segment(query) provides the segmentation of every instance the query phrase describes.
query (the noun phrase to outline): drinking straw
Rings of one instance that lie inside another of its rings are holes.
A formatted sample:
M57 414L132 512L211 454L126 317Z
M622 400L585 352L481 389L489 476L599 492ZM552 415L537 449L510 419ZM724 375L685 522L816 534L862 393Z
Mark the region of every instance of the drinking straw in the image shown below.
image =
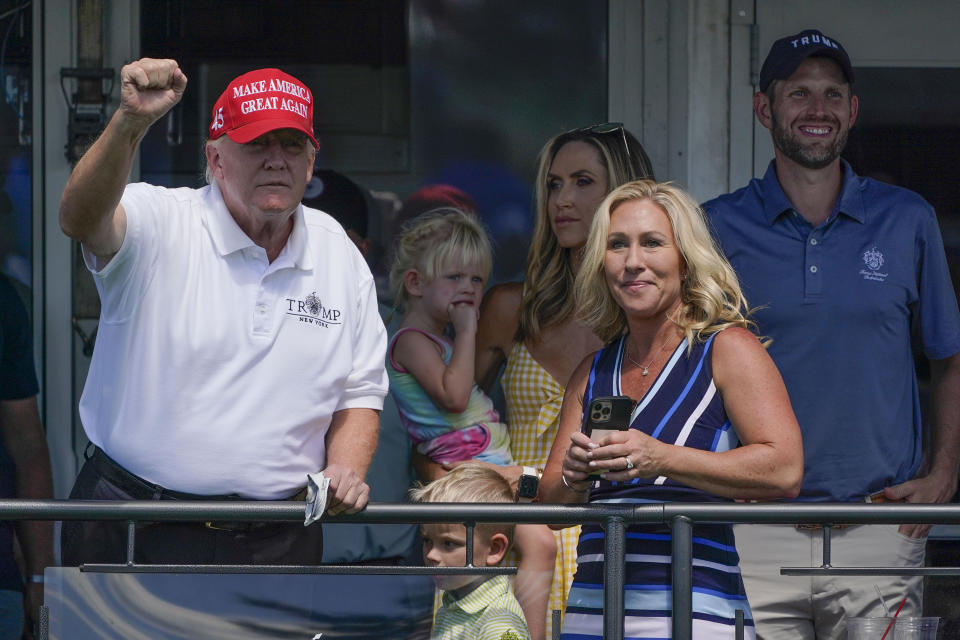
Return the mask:
M883 598L882 593L878 585L875 584L874 587L878 595L879 600L882 608L885 614L885 617L890 617L889 609L888 609Z
M904 597L890 621L886 629L881 637L881 640L885 640L886 637L893 626L897 617L905 604L907 597Z

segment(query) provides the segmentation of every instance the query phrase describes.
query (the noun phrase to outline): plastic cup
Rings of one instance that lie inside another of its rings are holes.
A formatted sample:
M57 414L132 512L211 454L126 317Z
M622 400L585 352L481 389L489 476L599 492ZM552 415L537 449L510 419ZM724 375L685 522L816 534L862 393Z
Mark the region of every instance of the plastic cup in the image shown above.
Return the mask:
M939 617L909 617L899 616L896 621L893 634L893 640L936 640L939 621Z
M846 621L847 627L847 640L880 640L891 621L891 617L848 617ZM891 640L893 635L893 631L887 635L887 640Z

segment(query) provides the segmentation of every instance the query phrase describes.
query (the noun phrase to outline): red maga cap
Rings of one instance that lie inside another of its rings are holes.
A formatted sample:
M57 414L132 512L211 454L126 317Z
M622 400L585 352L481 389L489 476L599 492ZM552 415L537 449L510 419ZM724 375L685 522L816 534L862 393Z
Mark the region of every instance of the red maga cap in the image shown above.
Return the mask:
M313 133L313 101L311 91L296 78L278 69L268 68L248 72L234 79L213 105L209 136L212 141L226 134L235 142L245 144L264 134L274 130L288 128L301 131L309 137L315 147L319 147Z

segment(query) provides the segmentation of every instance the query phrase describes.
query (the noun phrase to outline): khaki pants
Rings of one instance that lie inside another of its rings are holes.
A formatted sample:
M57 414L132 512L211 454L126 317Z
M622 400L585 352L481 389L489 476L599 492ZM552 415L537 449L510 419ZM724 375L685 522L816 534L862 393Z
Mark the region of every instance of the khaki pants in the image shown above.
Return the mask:
M738 525L734 527L744 583L755 621L758 640L842 640L846 639L845 618L855 616L884 616L874 584L880 588L887 606L893 613L905 595L908 599L900 615L920 616L922 608L922 576L781 576L780 567L812 567L822 565L822 530L797 530L794 525ZM926 538L910 539L898 533L896 525L864 525L831 530L831 565L837 567L898 566L919 567L924 565Z

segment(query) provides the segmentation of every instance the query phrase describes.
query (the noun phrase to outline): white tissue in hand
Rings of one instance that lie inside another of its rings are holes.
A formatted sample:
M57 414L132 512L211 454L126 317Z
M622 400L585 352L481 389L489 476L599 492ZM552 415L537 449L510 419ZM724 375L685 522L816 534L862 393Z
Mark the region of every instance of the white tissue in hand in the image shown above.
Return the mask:
M307 487L304 526L307 526L319 520L325 512L330 479L324 476L321 472L310 474L307 475Z

